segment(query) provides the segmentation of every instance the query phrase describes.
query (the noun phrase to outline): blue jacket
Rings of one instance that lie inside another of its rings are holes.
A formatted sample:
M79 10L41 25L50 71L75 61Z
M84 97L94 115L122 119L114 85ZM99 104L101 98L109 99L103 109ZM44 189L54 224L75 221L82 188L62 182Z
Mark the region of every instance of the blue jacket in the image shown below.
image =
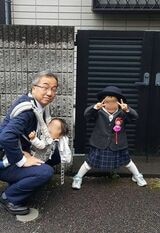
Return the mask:
M10 119L10 114L14 107L18 104L25 101L30 101L31 99L27 94L23 95L12 104L8 111L4 120L0 126L0 144L3 148L10 164L14 164L18 162L23 158L23 154L22 151L23 150L30 152L30 144L27 140L22 137L22 135L24 135L28 138L28 134L32 131L35 131L37 127L37 120L35 115L32 110L28 110L21 113L17 116ZM21 145L22 146L22 150L21 149Z

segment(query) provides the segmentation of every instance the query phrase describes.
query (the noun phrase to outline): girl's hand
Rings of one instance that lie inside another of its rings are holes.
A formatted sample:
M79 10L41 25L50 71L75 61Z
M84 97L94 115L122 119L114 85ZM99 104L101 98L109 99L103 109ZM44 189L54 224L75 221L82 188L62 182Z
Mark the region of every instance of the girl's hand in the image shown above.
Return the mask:
M117 103L121 108L123 111L128 112L129 112L129 109L127 104L123 102L122 98L121 100L121 103L117 102Z
M105 99L107 98L105 98L101 101L103 102L99 102L93 107L98 110L105 106Z

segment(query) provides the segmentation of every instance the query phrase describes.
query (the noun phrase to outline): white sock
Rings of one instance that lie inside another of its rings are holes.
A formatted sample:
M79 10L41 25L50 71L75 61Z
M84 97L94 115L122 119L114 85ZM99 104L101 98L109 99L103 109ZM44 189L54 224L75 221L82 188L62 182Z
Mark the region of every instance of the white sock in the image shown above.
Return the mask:
M85 161L80 168L77 174L77 176L81 177L82 178L91 168L86 161Z
M127 167L129 171L135 176L136 176L140 174L136 166L132 160L131 160L127 166L126 164L126 169Z

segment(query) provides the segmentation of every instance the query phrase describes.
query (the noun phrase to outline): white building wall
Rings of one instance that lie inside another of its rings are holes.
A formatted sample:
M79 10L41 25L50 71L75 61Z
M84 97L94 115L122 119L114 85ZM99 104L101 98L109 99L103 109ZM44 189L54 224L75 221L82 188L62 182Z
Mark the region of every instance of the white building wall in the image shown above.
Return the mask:
M22 24L45 25L60 25L75 26L75 30L80 29L89 29L112 30L160 30L160 15L158 14L147 15L141 14L105 14L96 14L92 12L92 0L12 0L12 24Z
M20 24L33 25L52 25L75 26L75 35L78 29L107 30L160 30L160 15L158 14L147 15L141 14L136 15L134 14L96 14L92 12L92 0L12 0L12 23L22 25Z

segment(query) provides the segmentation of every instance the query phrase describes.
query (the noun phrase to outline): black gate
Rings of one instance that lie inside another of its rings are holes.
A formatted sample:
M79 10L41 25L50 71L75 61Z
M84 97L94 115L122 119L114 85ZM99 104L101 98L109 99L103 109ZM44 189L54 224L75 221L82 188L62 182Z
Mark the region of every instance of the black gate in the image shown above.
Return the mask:
M86 153L88 148L88 139L92 129L93 125L85 122L83 115L84 110L87 106L97 102L96 93L106 86L109 85L115 85L121 88L124 94L126 95L129 105L138 111L139 115L139 119L136 123L128 125L127 130L130 151L138 155L159 155L160 124L157 122L160 118L160 106L159 102L160 96L160 32L136 32L130 31L126 32L120 31L86 31L78 31L77 40L77 76L76 99L76 113L75 136L75 153Z
M0 2L0 24L5 24L5 2L6 1L2 0Z

